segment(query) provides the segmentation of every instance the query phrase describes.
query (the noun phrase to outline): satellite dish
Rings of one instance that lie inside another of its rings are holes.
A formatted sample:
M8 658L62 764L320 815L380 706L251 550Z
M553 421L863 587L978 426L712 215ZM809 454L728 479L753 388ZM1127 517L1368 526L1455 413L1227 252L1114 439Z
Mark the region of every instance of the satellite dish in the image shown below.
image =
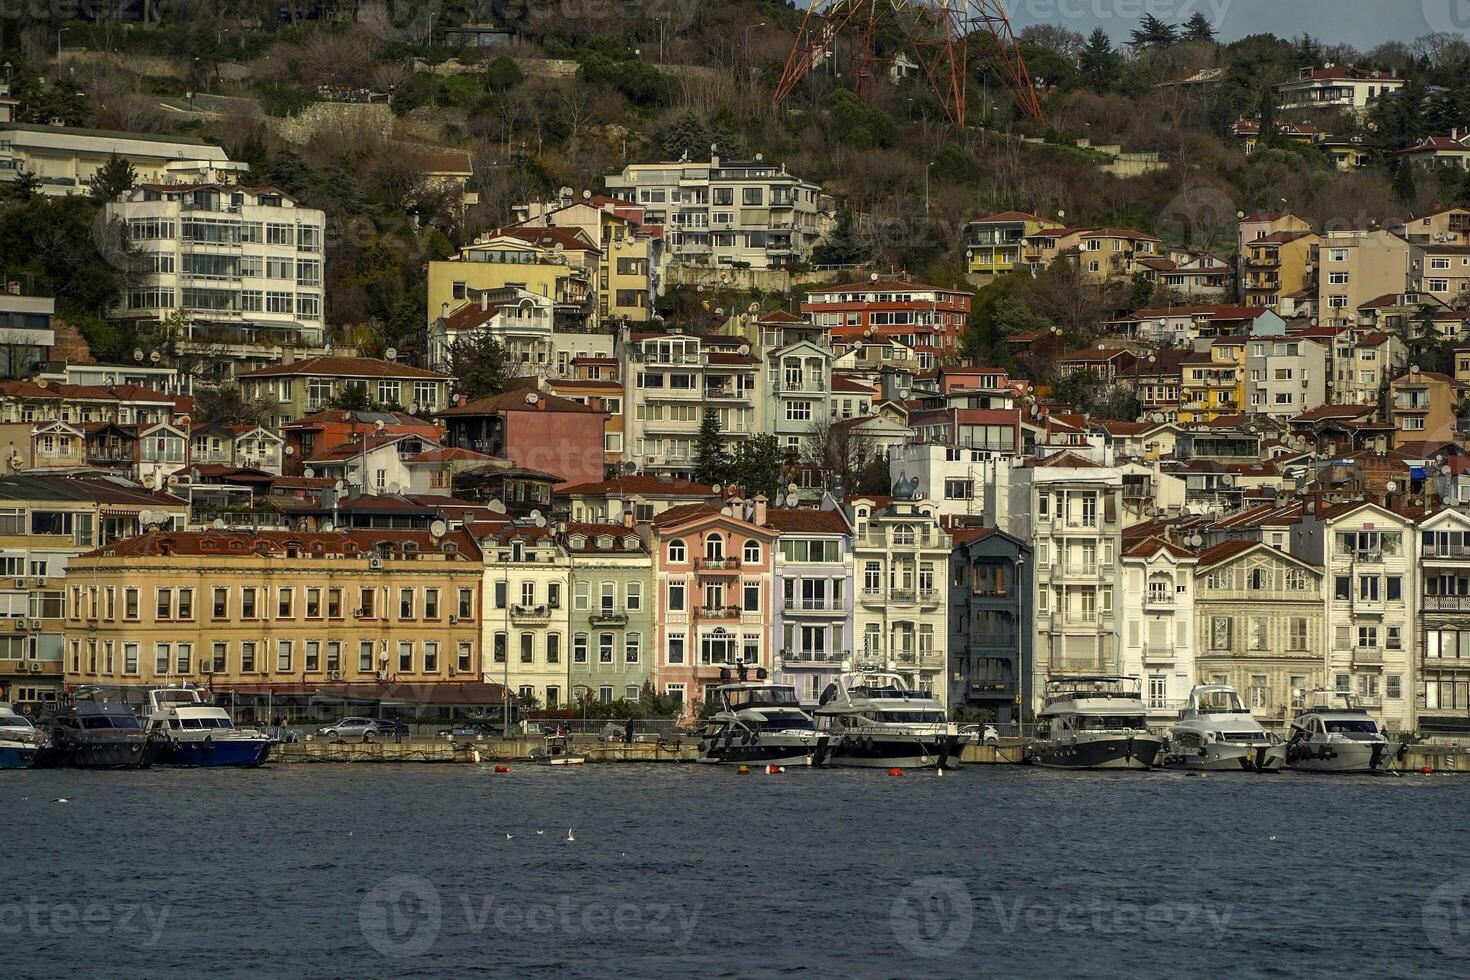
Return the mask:
M145 526L153 522L153 512L148 510L143 510L136 516L140 524L141 525ZM148 481L145 478L145 485Z
M390 495L396 495L402 492L402 485L395 481L392 481L387 484L386 489Z
M800 488L795 482L792 482L787 485L787 493L793 496L797 494Z
M375 432L380 432L385 428L384 424L382 420L376 420L374 423L374 428Z
M335 530L334 524L329 519L328 521L324 521L320 524L319 529L324 532L331 532Z
M729 505L722 507L720 512L725 516L730 517L734 517L734 506Z
M161 355L159 351L155 349L149 355L149 359L151 363L155 364L159 363L161 359Z
M311 467L306 467L303 471L303 476L308 479L311 479L315 477L316 473L315 469Z
M756 162L763 162L763 153L757 153L754 158Z
M533 524L540 528L544 528L548 523L546 518L538 513L532 515Z
M745 344L741 344L738 349L738 354L742 356L747 356L750 352L750 347Z
M389 361L395 361L398 354L396 348L389 347L384 352L384 358Z
M1389 480L1386 484L1385 488L1388 493L1394 493L1398 489L1396 481Z
M441 538L447 533L448 527L447 522L441 519L437 519L430 523L430 532L432 537L437 538Z
M134 350L133 355L132 354L134 361L140 363L144 360L145 352L140 348Z
M504 503L498 499L493 499L487 503L487 509L494 513L502 514L506 512L506 507Z
M788 506L793 507L797 507L800 502L799 494L793 493L788 496L787 501Z
M296 452L295 447L291 446L285 446L284 451L285 455L289 456L293 456Z
M343 492L346 488L344 481L339 479L335 483L333 489L339 493Z
M534 405L538 404L539 396L536 392L528 392L525 397L525 400L528 405Z
M542 515L540 509L534 509L529 512L528 516L534 521L538 521L542 519Z
M749 304L748 311L753 314L759 312L761 308L760 304L757 302L753 302Z
M215 530L224 530L226 526L222 518L217 518L212 522L211 527Z
M716 483L711 486L712 493L718 494L722 492L722 488L720 484Z

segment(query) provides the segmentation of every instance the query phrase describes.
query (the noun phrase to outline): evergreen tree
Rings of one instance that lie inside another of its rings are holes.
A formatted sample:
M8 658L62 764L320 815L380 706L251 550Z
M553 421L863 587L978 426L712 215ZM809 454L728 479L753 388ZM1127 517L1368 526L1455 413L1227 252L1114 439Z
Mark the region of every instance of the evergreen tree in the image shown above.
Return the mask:
M90 191L92 199L100 204L116 200L119 196L131 190L137 182L136 171L128 160L112 153L106 163L97 169L93 178Z
M1409 159L1401 159L1394 170L1392 182L1392 189L1401 202L1407 205L1413 204L1417 195L1414 170L1415 166Z
M711 138L709 132L699 117L693 113L687 112L675 120L655 137L655 144L662 160L678 160L686 156L691 160L708 160Z
M1083 85L1093 91L1101 93L1109 90L1117 82L1120 71L1120 59L1105 31L1099 28L1091 32L1079 57L1079 63Z
M727 477L728 464L721 432L718 414L714 408L706 406L701 422L699 433L695 443L694 478L696 482L704 484L714 484L724 481Z
M1214 42L1216 35L1214 27L1202 12L1197 12L1184 24L1182 39L1187 41L1204 42Z
M488 397L503 392L505 382L505 356L503 348L488 331L481 330L456 339L449 349L449 372L457 378L456 390L472 400Z
M1146 14L1139 24L1130 34L1130 45L1136 48L1153 48L1166 47L1173 44L1179 40L1177 28L1164 22L1152 14Z
M728 481L743 488L748 498L753 498L758 494L764 494L769 500L776 500L785 484L783 477L783 466L790 461L791 452L783 448L775 435L764 433L740 442L728 466L729 473Z

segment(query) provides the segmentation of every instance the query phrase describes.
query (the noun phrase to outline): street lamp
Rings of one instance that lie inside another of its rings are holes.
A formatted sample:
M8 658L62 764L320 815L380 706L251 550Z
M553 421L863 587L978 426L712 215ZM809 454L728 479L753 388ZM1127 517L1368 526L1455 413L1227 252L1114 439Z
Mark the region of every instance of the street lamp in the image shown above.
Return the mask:
M930 207L930 194L929 190L930 170L934 165L934 162L930 162L926 165L924 177L924 195L925 213L928 214Z
M747 26L744 30L744 49L746 53L747 59L749 59L750 41L750 32L755 29L766 26L766 22L759 22L759 23Z
M57 37L57 61L59 66L61 60L62 44L62 37L70 28L58 28Z

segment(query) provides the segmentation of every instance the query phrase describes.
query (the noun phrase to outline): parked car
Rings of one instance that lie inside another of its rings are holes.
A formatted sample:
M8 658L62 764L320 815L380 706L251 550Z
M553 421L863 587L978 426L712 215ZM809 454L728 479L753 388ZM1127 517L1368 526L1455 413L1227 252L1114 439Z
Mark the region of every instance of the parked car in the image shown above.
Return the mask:
M374 719L362 717L347 717L332 725L319 729L317 735L337 742L370 742L382 739L389 739L408 734L408 728L403 723L387 719Z
M471 722L457 723L453 728L438 730L437 735L442 738L457 739L494 738L504 738L504 730L503 726L486 722Z

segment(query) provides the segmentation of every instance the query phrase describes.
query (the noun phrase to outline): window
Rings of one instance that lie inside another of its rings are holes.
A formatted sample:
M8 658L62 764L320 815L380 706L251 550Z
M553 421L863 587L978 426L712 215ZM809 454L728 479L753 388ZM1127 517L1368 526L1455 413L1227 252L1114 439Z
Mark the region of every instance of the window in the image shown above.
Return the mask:
M497 664L502 664L506 663L508 638L506 633L502 632L498 632L493 635L492 644L492 661Z
M750 564L759 564L762 559L762 550L759 542L749 541L743 546L743 562Z
M457 665L457 669L462 672L469 672L471 669L472 653L472 643L469 641L459 641L456 649Z
M255 619L257 616L257 590L253 587L242 587L241 616L242 619Z
M625 650L625 663L629 665L634 665L639 663L641 650L641 637L639 633L628 633L625 638L624 644Z
M373 657L374 651L374 645L372 641L361 641L359 645L359 671L363 673L372 673L374 669Z
M1350 576L1335 576L1335 581L1334 598L1337 600L1349 600L1351 597L1351 580Z
M326 669L330 672L339 672L341 669L342 651L342 645L341 641L332 640L327 642L327 646Z
M1307 619L1303 617L1292 617L1289 622L1288 641L1288 649L1295 652L1303 652L1307 650Z
M546 662L549 664L560 664L560 659L561 633L551 632L546 635Z
M584 633L576 633L573 637L573 642L572 651L574 664L585 665L588 661L588 651L589 641L588 634Z
M439 643L432 641L426 641L423 646L423 671L426 673L438 673L438 651Z
M631 612L641 610L641 583L637 582L628 582L626 586L626 609Z
M124 588L124 620L139 620L139 589L132 587ZM81 612L78 602L74 601L74 616L80 616Z
M155 648L155 673L159 675L168 675L171 671L171 646L167 643L156 643Z
M278 592L278 617L285 619L293 618L293 589L288 587L281 587Z
M308 672L316 672L320 670L320 641L314 640L307 640L304 645L304 670Z
M530 633L521 633L519 639L519 656L521 664L530 664L534 663L534 634Z
M743 612L759 612L761 607L760 596L761 591L759 582L745 582L743 589Z
M415 590L412 588L400 588L399 619L412 619L414 615L414 608Z
M598 648L600 664L613 664L613 659L614 641L613 634L609 632L604 632L599 634L599 643Z
M397 670L401 673L411 673L414 669L414 645L412 641L400 641L398 645L398 659Z
M317 619L321 618L321 588L307 588L305 595L305 617L312 619Z
M681 581L669 581L668 586L668 609L672 612L682 612L686 609L685 582Z
M669 542L667 550L668 558L669 563L679 564L684 563L687 559L687 555L685 542L681 539L676 539Z
M423 618L427 620L437 620L439 617L439 589L435 588L425 588L424 601Z
M276 668L278 672L290 672L292 669L292 640L279 640L277 646L277 664Z
M159 587L156 591L156 619L163 621L170 620L172 616L172 589Z
M686 638L683 632L669 633L667 637L667 657L669 665L681 665L685 663L686 652L685 647Z
M1390 674L1385 677L1385 697L1392 699L1397 700L1402 698L1402 679L1400 674Z
M468 620L472 618L473 612L473 589L460 589L458 592L458 618L462 620Z

